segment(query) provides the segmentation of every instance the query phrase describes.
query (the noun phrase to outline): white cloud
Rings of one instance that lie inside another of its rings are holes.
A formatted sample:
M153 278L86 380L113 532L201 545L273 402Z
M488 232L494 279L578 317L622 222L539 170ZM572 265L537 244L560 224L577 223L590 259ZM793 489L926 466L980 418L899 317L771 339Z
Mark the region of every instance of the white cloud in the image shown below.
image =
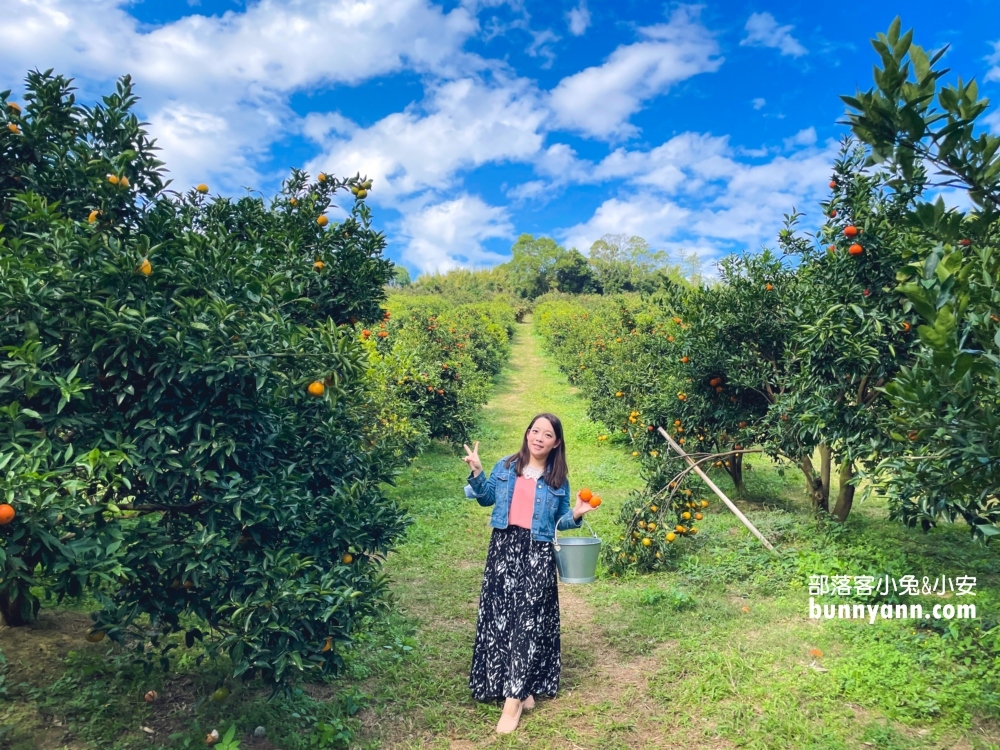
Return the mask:
M791 137L793 152L756 165L739 161L740 150L729 145L728 138L686 132L649 151L617 150L591 169L579 164L569 171L588 174L593 179L614 180L620 187L620 195L602 202L590 219L555 233L569 245L585 248L606 233L638 234L660 248L697 252L705 260L712 260L736 248L745 249L774 243L784 215L794 207L809 212L826 194L826 182L840 145L832 140L819 148L807 130Z
M489 239L514 239L514 228L505 208L488 205L476 196L463 195L455 199L427 206L407 214L400 223L400 233L406 244L403 254L404 261L417 267L420 273L444 272L457 267L479 267L490 266L506 261L508 257L485 249L482 244Z
M992 43L994 48L994 52L984 58L992 66L983 79L986 81L1000 81L1000 41Z
M460 6L446 13L428 0L261 0L240 12L230 11L220 16L191 15L149 30L127 12L131 0L3 0L5 19L17 18L17 23L0 23L0 80L11 83L22 80L26 70L51 68L77 78L80 99L92 99L108 90L110 82L127 70L134 76L141 109L164 150L162 154L178 187L208 179L214 174L231 189L261 181L254 164L278 140L304 127L287 103L293 93L318 91L338 83L352 85L404 69L451 78L481 69L487 64L479 57L462 52L465 41L479 30L475 16Z
M591 16L585 0L580 0L579 5L568 12L566 16L569 30L573 36L580 36L584 34L591 23Z
M759 98L754 98L751 103L756 111L764 107L767 101L763 98L757 97Z
M672 85L698 74L717 70L722 63L717 42L697 19L697 9L684 6L675 11L667 23L638 29L645 41L618 47L603 65L588 68L563 79L551 93L551 103L558 125L600 138L624 137L638 133L637 129L627 122L629 117L640 109L643 102L667 91Z
M323 153L311 161L307 168L310 172L327 171L339 174L353 174L358 171L373 178L375 183L371 199L380 202L395 199L428 189L442 190L452 186L455 172L492 162L529 161L541 150L544 138L541 132L547 114L537 100L537 93L527 81L497 78L492 85L470 78L445 82L430 91L424 115L411 106L405 112L391 114L367 128L355 130L349 138L328 140Z
M811 126L800 131L790 138L784 138L784 145L786 150L793 149L798 146L810 146L815 144L817 140L817 135L814 127Z
M778 26L777 21L769 12L751 14L745 26L748 35L740 42L741 46L759 46L779 49L782 55L788 55L796 57L807 54L807 49L796 39L792 36L791 32L794 27L792 25Z

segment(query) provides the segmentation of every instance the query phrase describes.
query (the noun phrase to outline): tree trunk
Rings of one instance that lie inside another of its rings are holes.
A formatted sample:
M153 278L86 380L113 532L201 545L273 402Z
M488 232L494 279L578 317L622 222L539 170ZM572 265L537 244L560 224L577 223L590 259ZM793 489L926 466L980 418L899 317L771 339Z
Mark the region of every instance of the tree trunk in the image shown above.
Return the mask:
M817 475L810 456L802 456L800 466L805 475L806 480L807 492L811 499L814 512L829 512L830 479L831 469L831 452L829 446L824 443L819 446L820 458L820 469Z
M834 509L833 514L837 521L842 522L846 521L852 507L856 486L849 484L849 480L854 476L854 469L853 460L845 459L841 466L839 476L840 477L838 498Z
M0 618L2 618L3 623L10 627L18 627L26 625L37 613L37 602L31 602L29 598L29 615L27 618L24 613L25 607L22 606L22 598L23 594L19 594L15 589L14 598L11 598L9 592L0 592Z
M743 454L736 454L730 457L730 465L727 469L734 484L735 490L738 498L745 499L746 495L746 490L743 475Z

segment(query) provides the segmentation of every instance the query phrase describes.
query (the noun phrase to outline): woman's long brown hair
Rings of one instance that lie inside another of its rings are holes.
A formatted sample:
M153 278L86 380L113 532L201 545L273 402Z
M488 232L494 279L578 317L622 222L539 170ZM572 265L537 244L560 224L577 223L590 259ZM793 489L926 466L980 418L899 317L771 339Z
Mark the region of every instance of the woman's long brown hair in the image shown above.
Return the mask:
M540 413L534 417L525 431L520 451L508 457L505 465L509 468L513 462L516 475L521 477L523 468L527 467L530 462L530 453L527 441L527 436L537 420L541 418L547 419L552 425L558 445L551 450L547 457L546 468L543 478L549 486L557 489L562 486L568 474L568 469L565 456L565 444L561 422L553 413Z

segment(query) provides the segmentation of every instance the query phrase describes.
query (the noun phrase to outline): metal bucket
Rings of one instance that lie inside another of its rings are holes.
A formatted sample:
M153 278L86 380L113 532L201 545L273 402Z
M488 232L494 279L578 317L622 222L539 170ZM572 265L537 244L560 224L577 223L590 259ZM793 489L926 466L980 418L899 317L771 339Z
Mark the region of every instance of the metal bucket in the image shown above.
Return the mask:
M591 533L592 537L570 537L556 538L554 545L557 570L561 581L568 584L578 584L594 582L596 575L596 570L601 546L601 542L585 519L583 519Z

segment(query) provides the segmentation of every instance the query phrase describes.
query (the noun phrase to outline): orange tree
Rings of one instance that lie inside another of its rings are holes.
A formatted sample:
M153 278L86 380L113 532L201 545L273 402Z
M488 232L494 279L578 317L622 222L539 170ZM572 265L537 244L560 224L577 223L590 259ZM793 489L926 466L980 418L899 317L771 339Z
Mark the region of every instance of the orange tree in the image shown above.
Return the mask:
M899 18L872 42L883 66L875 71L875 88L842 98L851 110L847 119L856 137L871 148L871 162L883 164L894 178L894 187L915 194L903 218L918 240L907 248L896 279L910 315L915 315L920 345L915 361L884 388L895 411L887 423L898 448L871 472L876 491L888 497L894 518L927 529L940 520L965 519L973 534L985 539L1000 534L1000 293L1000 251L997 240L1000 218L1000 138L976 128L990 102L980 98L974 81L938 86L947 71L936 66L945 48L931 56L912 42L912 30L902 34ZM930 173L932 183L966 191L971 211L946 210L943 202L929 203L918 200Z
M358 617L376 606L385 583L377 562L404 529L404 514L379 490L392 465L372 461L363 448L365 355L349 323L370 324L382 319L383 286L392 275L382 235L372 230L361 196L365 181L294 173L275 200L207 198L207 187L169 195L151 144L131 111L135 101L128 78L97 107L77 106L66 78L32 72L23 106L0 92L0 344L5 354L0 369L0 491L17 515L0 528L0 607L9 624L27 622L38 610L33 585L63 597L89 588L101 605L94 617L94 632L165 651L177 645L171 634L183 632L188 644L212 631L211 650L228 653L236 675L278 683L304 671L335 671ZM329 222L325 213L348 187L358 191L343 221Z
M787 387L765 422L765 447L771 455L794 455L795 445L808 447L799 457L816 507L844 522L851 510L860 473L874 466L892 447L892 440L883 423L892 410L882 390L912 359L916 339L913 316L904 310L894 279L915 239L903 221L907 203L912 199L913 191L885 186L889 176L884 172L868 173L863 167L865 155L857 145L846 142L834 166L830 200L822 204L827 220L814 239L800 236L794 230L795 217L791 217L779 239L786 252L800 259L788 305L795 328L788 353ZM834 467L839 475L839 495L830 509L830 475ZM818 447L820 468L814 472L810 455Z

